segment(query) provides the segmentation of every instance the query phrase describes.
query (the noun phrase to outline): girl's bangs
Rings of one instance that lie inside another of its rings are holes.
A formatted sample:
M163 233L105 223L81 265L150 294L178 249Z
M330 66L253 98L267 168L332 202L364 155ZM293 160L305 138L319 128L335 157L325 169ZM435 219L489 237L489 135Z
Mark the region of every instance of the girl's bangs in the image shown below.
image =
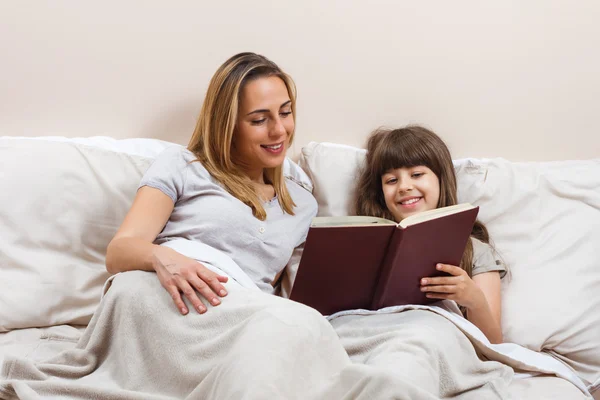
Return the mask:
M409 143L406 141L403 143L382 143L378 150L378 154L374 154L374 164L379 175L382 175L388 171L404 167L408 168L421 165L431 168L431 157L425 150L424 146L419 146L418 143Z

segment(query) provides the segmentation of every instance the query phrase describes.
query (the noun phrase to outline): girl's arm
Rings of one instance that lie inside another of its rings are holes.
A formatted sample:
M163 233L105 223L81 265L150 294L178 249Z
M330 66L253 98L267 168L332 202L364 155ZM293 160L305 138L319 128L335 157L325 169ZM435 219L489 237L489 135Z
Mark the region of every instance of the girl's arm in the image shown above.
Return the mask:
M501 326L501 285L500 274L496 271L492 271L476 275L471 279L482 292L484 298L474 303L471 308L467 308L467 319L478 327L492 343L501 343L503 340Z
M456 266L444 264L438 264L437 270L448 272L452 276L422 278L421 288L428 298L453 300L467 309L467 319L478 327L486 336L491 343L502 343L500 300L500 274L495 271L478 274L472 280L464 270Z

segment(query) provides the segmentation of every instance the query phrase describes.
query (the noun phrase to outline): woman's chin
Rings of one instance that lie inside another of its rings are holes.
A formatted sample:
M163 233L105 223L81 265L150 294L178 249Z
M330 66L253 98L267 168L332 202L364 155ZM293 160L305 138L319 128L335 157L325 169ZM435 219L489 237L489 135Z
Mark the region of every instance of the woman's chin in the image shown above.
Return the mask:
M263 160L263 164L265 169L277 168L283 164L285 160L285 153L281 153L283 154L276 157L270 157L267 159Z

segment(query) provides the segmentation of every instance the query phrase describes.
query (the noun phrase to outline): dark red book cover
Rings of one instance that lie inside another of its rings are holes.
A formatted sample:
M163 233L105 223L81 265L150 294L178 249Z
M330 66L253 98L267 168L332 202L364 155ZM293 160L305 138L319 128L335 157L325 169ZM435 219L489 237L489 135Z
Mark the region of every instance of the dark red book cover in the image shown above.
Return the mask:
M330 315L343 310L360 309L374 310L388 306L410 304L427 304L433 302L420 291L420 278L439 275L435 267L437 263L459 265L478 212L478 206L418 223L403 228L394 224L349 225L345 226L310 226L290 298L314 308L324 315Z
M468 240L478 213L478 207L472 209L398 229L394 233L386 256L384 260L377 290L374 296L371 309L378 309L389 306L409 304L428 304L438 300L426 298L425 293L420 291L420 282L421 278L432 276L439 276L445 274L436 269L436 264L441 263L459 266Z
M373 226L331 227L310 227L290 297L292 300L300 302L316 309L325 316L341 310L364 308L370 308L385 255L393 232L397 229L395 225L371 225Z

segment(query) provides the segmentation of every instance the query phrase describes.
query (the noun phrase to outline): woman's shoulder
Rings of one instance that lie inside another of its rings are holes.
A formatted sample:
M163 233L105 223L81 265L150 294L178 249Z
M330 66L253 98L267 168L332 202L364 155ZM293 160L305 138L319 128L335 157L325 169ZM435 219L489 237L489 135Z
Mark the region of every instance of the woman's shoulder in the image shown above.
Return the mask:
M139 186L150 186L161 190L176 202L186 191L186 187L190 184L203 184L202 182L210 181L210 174L197 159L194 153L182 146L178 145L174 145L167 148L157 155L152 163L143 176Z
M184 146L180 145L173 145L164 150L156 157L155 161L164 165L169 165L179 170L185 170L190 169L194 171L196 175L203 179L211 177L210 175L202 163L195 154Z
M184 146L176 144L173 144L165 149L156 156L156 160L163 160L167 159L175 161L184 161L188 162L193 160L195 157L194 153L189 150Z
M283 172L287 189L297 208L305 209L309 215L316 214L317 206L317 202L312 192L313 188L312 182L308 176L299 166L288 159L286 159Z
M312 182L306 173L296 164L286 158L286 162L284 165L284 169L283 173L288 190L293 198L298 196L314 199L312 194L313 188Z
M291 185L301 188L310 193L312 193L313 189L313 185L311 180L304 170L297 164L287 157L284 162L283 169L283 173L289 187Z

